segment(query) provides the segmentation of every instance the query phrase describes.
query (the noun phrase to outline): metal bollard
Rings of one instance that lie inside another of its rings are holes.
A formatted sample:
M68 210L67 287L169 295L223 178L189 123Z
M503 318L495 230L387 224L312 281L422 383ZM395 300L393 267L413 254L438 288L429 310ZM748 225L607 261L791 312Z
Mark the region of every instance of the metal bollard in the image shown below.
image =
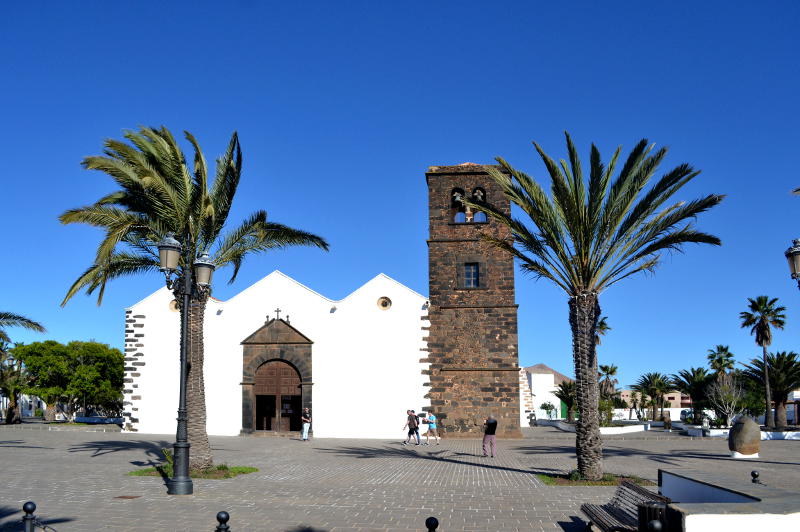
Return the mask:
M218 523L217 527L215 528L215 532L226 532L230 531L230 526L226 523L229 521L230 517L228 513L224 511L220 511L216 516Z
M439 524L438 520L434 517L430 517L426 519L425 523L426 529L427 527L428 532L431 532L436 530Z
M35 528L35 517L33 514L36 509L36 504L31 501L27 501L23 506L23 510L25 514L22 519L24 527L24 532L34 532Z
M660 531L662 526L666 519L666 504L658 502L652 501L637 504L638 527L637 528L639 532ZM657 525L660 528L652 528Z
M759 472L756 470L755 470L751 472L751 479L752 483L761 483L760 480L759 476L760 476Z

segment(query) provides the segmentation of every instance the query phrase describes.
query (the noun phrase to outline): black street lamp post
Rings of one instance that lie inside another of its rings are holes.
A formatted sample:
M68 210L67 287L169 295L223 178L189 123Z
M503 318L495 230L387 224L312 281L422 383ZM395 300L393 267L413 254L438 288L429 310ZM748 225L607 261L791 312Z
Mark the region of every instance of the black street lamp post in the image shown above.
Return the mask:
M188 371L187 373L188 343L187 339L191 299L204 296L209 289L214 265L209 259L207 254L203 254L194 261L194 266L190 267L192 250L187 246L184 250L171 232L158 245L161 270L165 273L167 287L172 290L176 297L181 299L180 375L180 389L176 436L173 455L173 477L167 480L168 494L181 495L193 494L193 483L189 475L189 461L190 445L188 440L186 394ZM185 253L184 266L176 279L172 280L172 275L177 272L181 251Z
M785 252L785 255L788 261L792 279L794 279L798 282L798 286L800 289L800 239L794 239L792 247L788 248Z

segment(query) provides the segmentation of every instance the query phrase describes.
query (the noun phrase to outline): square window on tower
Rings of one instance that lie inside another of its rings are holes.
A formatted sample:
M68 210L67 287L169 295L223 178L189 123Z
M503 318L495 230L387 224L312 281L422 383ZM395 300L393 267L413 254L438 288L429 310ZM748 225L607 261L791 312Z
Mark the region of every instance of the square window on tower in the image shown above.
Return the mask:
M480 285L480 269L478 263L465 263L464 268L464 288L478 288Z

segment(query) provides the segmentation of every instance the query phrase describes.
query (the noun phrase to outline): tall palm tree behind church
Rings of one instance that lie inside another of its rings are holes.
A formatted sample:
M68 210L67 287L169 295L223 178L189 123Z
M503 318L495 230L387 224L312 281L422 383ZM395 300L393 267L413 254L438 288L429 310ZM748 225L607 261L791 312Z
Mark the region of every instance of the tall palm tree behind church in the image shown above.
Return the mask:
M783 329L785 322L785 307L778 305L778 299L763 295L755 298L748 298L748 311L740 311L741 328L751 327L751 334L755 336L755 343L763 348L763 364L765 376L764 381L766 410L765 415L765 426L771 428L775 426L775 421L773 415L769 371L769 365L767 361L767 348L772 342L772 327Z
M116 278L159 269L157 244L169 233L176 234L184 250L178 270L179 275L193 267L196 257L207 252L217 267L233 266L229 283L234 282L245 256L291 246L313 246L327 250L329 245L319 236L267 221L267 211L258 210L232 230L225 227L239 182L242 168L242 155L237 133L232 135L226 151L217 161L215 174L210 184L205 158L195 137L185 131L185 137L194 149L193 166L189 167L184 154L169 130L143 127L138 131L127 131L124 135L128 142L106 139L104 155L84 158L82 164L86 169L102 171L111 177L119 188L90 205L68 210L59 217L63 224L82 223L101 228L105 233L90 267L83 272L69 289L61 306L83 289L89 294L98 293L98 306L102 301L107 282ZM205 308L209 294L192 299L189 309L180 308L181 314L188 312L189 331L185 331L188 344L187 404L189 441L192 447L190 466L193 470L206 468L213 463L206 429L206 414L203 372L204 351L202 334Z
M645 190L667 153L666 147L656 150L645 140L640 141L628 156L616 178L613 178L621 148L617 149L607 167L602 163L599 151L593 144L591 148L588 181L584 176L581 162L571 138L566 134L568 161L556 162L547 155L538 144L534 144L551 177L551 196L529 176L514 168L502 158L496 158L503 171L490 167L486 169L503 190L506 197L522 211L532 224L505 214L488 203L467 201L470 206L486 212L490 218L510 228L514 240L503 240L484 235L484 239L518 258L524 271L538 278L546 278L564 290L568 296L569 317L572 333L579 416L576 428L576 450L579 471L585 478L598 479L602 477L602 449L599 429L597 364L595 339L600 315L599 294L614 283L642 271L653 271L663 251L680 249L687 243L721 244L717 237L695 230L692 222L696 216L720 203L722 195L709 195L693 201L663 206L680 189L700 173L688 165L681 164L658 179L649 189Z

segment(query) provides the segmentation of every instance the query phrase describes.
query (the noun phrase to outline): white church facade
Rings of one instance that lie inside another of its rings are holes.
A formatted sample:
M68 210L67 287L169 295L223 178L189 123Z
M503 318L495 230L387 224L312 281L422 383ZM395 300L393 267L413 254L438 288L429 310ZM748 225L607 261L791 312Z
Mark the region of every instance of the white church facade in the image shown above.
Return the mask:
M447 437L480 437L484 418L493 414L500 422L498 435L519 438L533 407L528 377L519 366L513 258L482 241L481 232L489 231L504 239L509 231L489 220L468 213L461 199L467 194L494 202L509 211L510 205L483 166L467 163L455 166L431 167L426 174L429 192L429 296L424 296L381 273L340 301L331 300L276 270L227 301L209 298L204 313L204 373L208 434L213 435L244 435L262 431L287 432L299 430L302 407L311 408L315 437L402 439L407 409L435 413ZM124 415L123 431L171 435L175 431L178 396L180 318L171 292L165 287L126 309Z
M205 312L205 357L204 370L208 433L212 435L237 435L255 430L296 430L303 401L313 408L313 432L318 437L400 438L407 408L419 411L425 402L425 364L420 362L427 311L426 298L381 273L340 301L328 299L277 270L225 302L210 297ZM175 309L172 293L164 287L126 310L126 370L124 431L166 434L174 432L178 393L179 313ZM285 370L278 378L295 385L292 393L254 393L284 390L257 390L256 373L268 371L268 361ZM249 351L260 351L264 360L254 360L258 367L248 369L244 363ZM301 350L311 355L307 362L291 356ZM246 382L248 370L252 381Z

